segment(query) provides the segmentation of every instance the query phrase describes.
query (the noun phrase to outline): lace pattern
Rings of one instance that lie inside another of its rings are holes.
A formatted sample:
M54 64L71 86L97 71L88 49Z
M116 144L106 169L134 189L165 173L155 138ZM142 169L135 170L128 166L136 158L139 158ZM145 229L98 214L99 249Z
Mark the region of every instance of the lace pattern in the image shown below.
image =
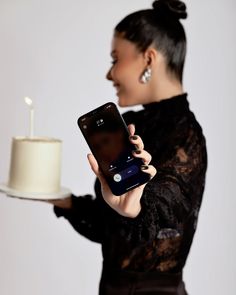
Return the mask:
M136 127L136 133L142 137L146 150L152 154L152 164L157 168L157 174L146 186L141 201L142 210L138 216L134 219L123 217L113 210L103 201L99 181L95 183L96 200L88 196L84 197L74 198L74 209L66 212L57 208L55 211L58 216L64 215L76 230L90 239L102 244L103 255L105 264L111 268L135 271L147 271L174 272L180 271L184 266L196 228L198 216L205 184L205 176L207 165L206 143L201 128L194 115L190 110L186 94L145 106L143 110L136 112L128 112L123 116L127 124L134 123Z

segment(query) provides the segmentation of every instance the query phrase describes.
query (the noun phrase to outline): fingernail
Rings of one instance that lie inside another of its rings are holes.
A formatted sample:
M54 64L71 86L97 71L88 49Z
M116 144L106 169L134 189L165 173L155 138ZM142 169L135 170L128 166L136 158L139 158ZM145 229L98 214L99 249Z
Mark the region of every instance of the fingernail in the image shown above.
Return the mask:
M146 170L150 167L147 165L142 165L141 168L141 170Z
M141 154L141 150L134 150L133 153L137 154Z
M131 138L129 139L133 140L137 140L138 138L138 136L134 135L129 137Z

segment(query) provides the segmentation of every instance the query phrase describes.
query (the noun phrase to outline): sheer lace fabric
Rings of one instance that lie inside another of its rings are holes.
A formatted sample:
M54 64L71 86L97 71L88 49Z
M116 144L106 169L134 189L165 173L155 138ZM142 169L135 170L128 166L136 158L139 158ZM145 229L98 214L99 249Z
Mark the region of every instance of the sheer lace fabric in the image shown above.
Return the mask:
M160 102L147 105L140 112L129 112L123 115L127 124L134 123L136 127L136 133L142 137L146 150L152 154L152 164L157 168L157 174L146 186L141 201L142 210L136 218L132 219L121 216L113 210L103 201L98 180L95 185L96 199L90 196L78 197L73 197L73 210L63 210L55 207L55 213L59 216L64 216L78 232L93 241L101 243L105 265L112 269L122 269L132 271L146 271L177 272L182 270L191 246L197 223L198 216L205 184L205 176L207 165L206 143L201 128L190 109L186 93Z

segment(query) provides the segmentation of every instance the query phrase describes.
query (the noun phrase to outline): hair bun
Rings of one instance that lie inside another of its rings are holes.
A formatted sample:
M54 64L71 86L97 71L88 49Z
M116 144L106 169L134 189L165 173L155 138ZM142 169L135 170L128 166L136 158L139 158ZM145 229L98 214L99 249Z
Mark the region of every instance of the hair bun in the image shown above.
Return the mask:
M178 19L186 19L187 17L187 15L186 6L184 2L177 0L156 0L158 1L154 1L152 5L153 9L159 12L162 12L173 16Z

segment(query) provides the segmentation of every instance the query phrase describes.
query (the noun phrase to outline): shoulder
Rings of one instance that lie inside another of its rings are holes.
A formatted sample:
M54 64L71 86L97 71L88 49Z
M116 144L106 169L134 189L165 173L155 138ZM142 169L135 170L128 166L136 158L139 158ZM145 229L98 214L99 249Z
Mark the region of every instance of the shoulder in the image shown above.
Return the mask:
M132 123L137 124L135 123L139 122L140 118L142 118L143 110L137 111L129 110L131 111L128 111L122 114L122 116L127 125Z

